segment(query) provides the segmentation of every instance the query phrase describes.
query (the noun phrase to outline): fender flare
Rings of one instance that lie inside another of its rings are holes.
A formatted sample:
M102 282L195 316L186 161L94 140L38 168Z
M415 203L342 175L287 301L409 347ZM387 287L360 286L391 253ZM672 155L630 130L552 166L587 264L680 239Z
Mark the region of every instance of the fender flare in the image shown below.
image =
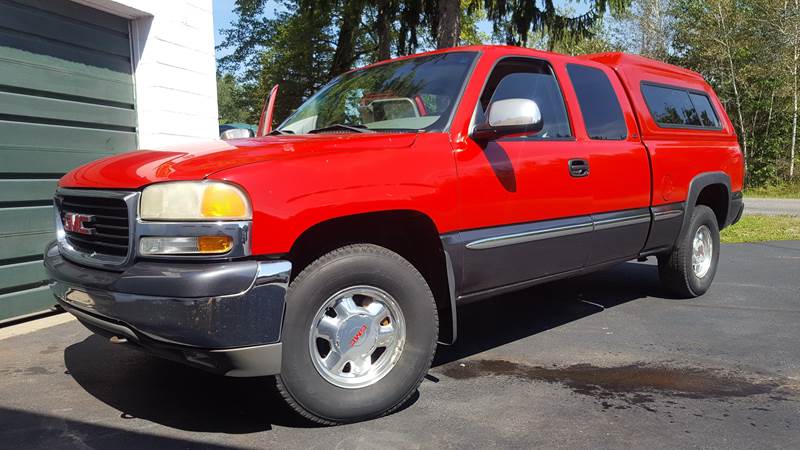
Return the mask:
M698 198L702 190L708 186L718 184L725 186L727 193L727 211L725 215L727 219L731 210L732 202L731 182L729 175L723 172L706 172L697 175L690 181L685 204L685 211L680 231L678 234L678 241L683 237L688 227ZM728 223L719 223L720 229L725 227Z

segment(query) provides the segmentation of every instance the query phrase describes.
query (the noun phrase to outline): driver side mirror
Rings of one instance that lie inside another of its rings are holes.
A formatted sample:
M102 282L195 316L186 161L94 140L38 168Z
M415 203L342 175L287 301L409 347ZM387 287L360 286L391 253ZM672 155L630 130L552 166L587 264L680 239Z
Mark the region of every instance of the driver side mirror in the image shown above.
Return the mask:
M221 139L224 140L238 139L254 137L254 133L251 129L237 128L232 128L223 132L220 136Z
M487 141L509 135L518 134L534 134L540 132L543 128L543 122L540 109L534 100L520 98L512 98L503 100L494 101L489 104L486 122L476 125L471 134L472 138L479 141Z

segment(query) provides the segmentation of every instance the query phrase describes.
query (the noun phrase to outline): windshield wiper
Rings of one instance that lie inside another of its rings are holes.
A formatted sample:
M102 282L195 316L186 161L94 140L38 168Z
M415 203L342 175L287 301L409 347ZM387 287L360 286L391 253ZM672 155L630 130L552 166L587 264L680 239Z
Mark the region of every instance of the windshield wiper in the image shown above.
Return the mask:
M358 133L369 133L374 132L363 125L355 125L337 124L333 124L328 126L315 129L308 132L310 134L321 133L335 131L348 131Z

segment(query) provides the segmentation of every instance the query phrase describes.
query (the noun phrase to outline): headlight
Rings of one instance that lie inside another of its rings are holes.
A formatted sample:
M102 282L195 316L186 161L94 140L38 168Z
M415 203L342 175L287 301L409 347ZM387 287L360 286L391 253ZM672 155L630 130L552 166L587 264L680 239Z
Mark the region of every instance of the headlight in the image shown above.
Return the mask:
M233 185L220 182L166 182L152 185L145 188L142 193L140 203L140 218L146 220L175 220L179 221L216 220L248 220L252 218L252 212L248 198L242 190Z

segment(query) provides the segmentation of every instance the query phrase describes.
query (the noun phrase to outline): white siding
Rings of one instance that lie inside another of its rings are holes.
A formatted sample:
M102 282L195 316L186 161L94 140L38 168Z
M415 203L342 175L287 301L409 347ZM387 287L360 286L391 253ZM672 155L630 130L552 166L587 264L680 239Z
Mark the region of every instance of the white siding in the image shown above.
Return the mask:
M156 149L192 141L213 139L218 136L218 118L216 84L216 66L214 44L214 30L211 0L74 0L88 5L132 19L132 33L136 103L138 118L139 148Z

